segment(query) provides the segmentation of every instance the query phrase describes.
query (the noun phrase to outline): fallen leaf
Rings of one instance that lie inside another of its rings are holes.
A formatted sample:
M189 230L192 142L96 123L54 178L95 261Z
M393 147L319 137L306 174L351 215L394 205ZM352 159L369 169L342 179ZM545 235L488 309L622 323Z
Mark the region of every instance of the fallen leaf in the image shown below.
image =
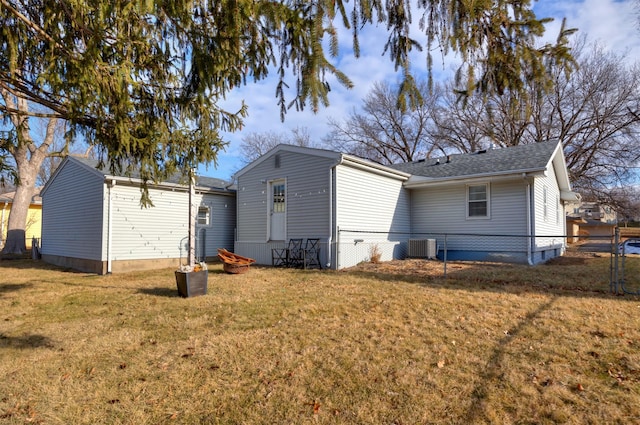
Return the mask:
M439 368L443 368L445 364L445 361L443 360L441 360L437 362L437 367Z
M584 391L584 388L579 382L576 387L577 390L580 391Z

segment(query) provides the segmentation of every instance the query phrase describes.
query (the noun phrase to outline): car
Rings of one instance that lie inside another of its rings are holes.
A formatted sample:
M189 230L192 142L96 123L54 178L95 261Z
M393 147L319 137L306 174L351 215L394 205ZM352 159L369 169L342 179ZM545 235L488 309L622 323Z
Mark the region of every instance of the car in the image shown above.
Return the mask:
M640 239L629 239L619 244L619 253L624 255L631 254L640 254Z

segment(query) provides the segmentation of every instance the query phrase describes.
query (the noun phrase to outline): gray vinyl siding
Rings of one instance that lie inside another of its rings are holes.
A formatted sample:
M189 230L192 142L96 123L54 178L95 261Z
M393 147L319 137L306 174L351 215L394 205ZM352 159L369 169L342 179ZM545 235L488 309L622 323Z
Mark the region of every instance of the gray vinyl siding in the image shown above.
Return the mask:
M171 258L186 258L188 242L188 194L184 191L173 191L158 189L149 189L149 195L154 207L140 208L140 188L135 186L116 185L112 192L113 211L112 244L112 261L125 260ZM233 228L235 220L235 202L233 197L222 195L196 194L193 204L209 206L210 210L210 226L196 226L197 237L206 239L206 255L215 257L217 248L233 248ZM206 235L199 230L205 229Z
M410 193L404 188L400 180L343 165L336 168L336 223L339 229L338 252L338 261L337 268L349 267L370 259L371 251L375 246L382 255L381 260L406 257L406 243L410 234Z
M238 176L237 203L237 237L235 245L236 253L254 258L261 264L271 264L271 247L282 246L282 241L268 241L269 201L269 182L281 179L286 180L286 239L297 238L315 238L328 239L330 231L330 172L338 157L334 158L299 153L284 150L277 152L280 167L276 168L275 154Z
M234 239L236 224L236 201L235 196L231 195L215 194L204 194L199 204L210 208L210 224L207 226L197 226L198 238L203 237L202 228L205 232L204 237L206 241L206 257L217 256L217 248L224 248L230 250L234 250Z
M447 239L447 249L475 251L508 251L527 252L527 239L523 237L467 236L448 236L457 234L506 235L527 235L526 203L526 183L520 179L516 181L489 182L490 218L466 218L467 184L457 184L416 190L412 191L412 234L415 239L437 238L440 249L444 247L444 234L448 234Z
M102 214L104 201L103 182L102 176L87 169L79 164L69 161L64 164L64 168L57 173L54 180L43 195L42 250L43 255L50 255L103 261L102 248L103 239L102 226Z

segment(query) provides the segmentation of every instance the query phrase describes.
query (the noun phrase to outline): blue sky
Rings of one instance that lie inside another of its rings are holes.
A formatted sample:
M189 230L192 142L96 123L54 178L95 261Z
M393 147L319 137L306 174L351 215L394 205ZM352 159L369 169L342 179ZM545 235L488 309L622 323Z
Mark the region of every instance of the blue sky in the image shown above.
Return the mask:
M226 150L219 153L217 169L212 165L200 167L199 171L201 175L230 180L233 174L243 166L240 147L243 134L264 132L289 133L292 128L307 127L313 141L320 141L328 131L327 121L331 117L339 119L345 117L358 106L376 81L387 81L393 84L400 79L387 57L381 57L385 34L384 28L370 28L361 34L361 56L358 60L352 56L350 48L351 37L345 33L340 37L341 53L337 66L350 77L355 85L350 91L336 82L331 84L332 90L329 97L330 106L322 109L315 115L309 109L302 112L291 110L287 115L284 123L280 121L279 110L276 104L274 79L268 79L256 84L251 83L233 92L223 104L231 111L239 106L243 98L250 109L243 131L224 135L225 140L230 142ZM535 11L538 17L551 17L556 19L547 26L546 38L551 42L557 36L563 17L567 18L568 27L578 28L580 34L586 34L590 40L597 41L607 48L627 55L628 61L640 60L640 34L638 10L634 0L540 0L535 3ZM434 58L434 77L443 79L452 77L456 58L452 57L443 59ZM426 71L425 53L417 53L412 65L414 72L418 74Z

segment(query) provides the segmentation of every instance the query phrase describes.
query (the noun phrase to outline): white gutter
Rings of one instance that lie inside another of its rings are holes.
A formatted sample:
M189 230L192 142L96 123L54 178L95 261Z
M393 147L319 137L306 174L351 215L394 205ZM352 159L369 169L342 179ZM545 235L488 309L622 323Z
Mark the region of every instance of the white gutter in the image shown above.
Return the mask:
M108 194L108 217L107 240L107 273L110 274L112 273L112 236L113 230L112 221L113 217L112 198L112 189L116 184L116 179L112 179L110 182L106 182Z
M180 190L185 192L189 192L189 186L184 184L164 182L158 183L148 182L148 188L163 188L175 190ZM114 185L118 182L127 184L137 186L143 183L141 179L117 176L108 176L107 179L111 180L112 184ZM199 186L195 185L194 187L197 192L202 193L212 193L232 195L232 191L225 188L212 188L204 186Z
M561 190L560 193L560 199L564 201L579 201L581 200L581 196L579 193L571 191L567 191Z
M407 181L411 176L411 174L400 171L378 164L374 163L351 156L342 155L338 165L344 164L358 169L367 171L376 174L405 181Z
M536 169L531 169L518 172L511 171L502 173L487 173L456 177L441 177L435 178L420 176L412 176L409 180L404 183L404 187L409 188L431 187L438 185L457 184L489 179L492 181L508 180L518 178L522 178L522 176L530 177L541 176L545 174L544 170Z

